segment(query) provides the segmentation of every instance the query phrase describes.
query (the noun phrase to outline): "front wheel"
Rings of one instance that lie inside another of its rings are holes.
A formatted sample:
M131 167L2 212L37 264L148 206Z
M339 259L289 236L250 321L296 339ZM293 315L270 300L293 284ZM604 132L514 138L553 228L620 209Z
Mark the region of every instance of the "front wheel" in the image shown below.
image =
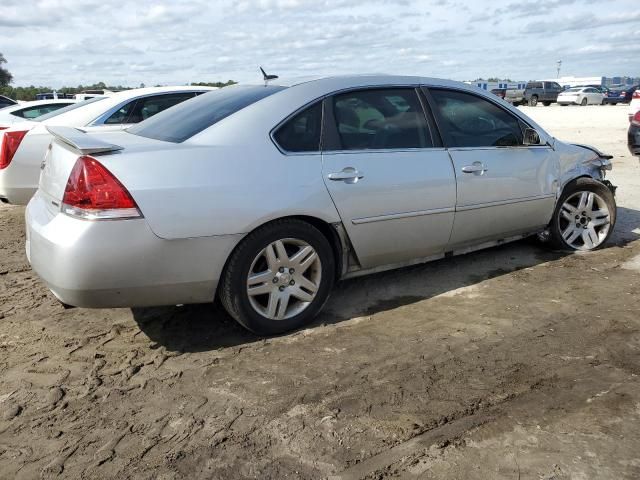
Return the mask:
M582 106L586 106L588 102L587 98L583 98L580 104Z
M543 101L543 105L546 106L550 106L552 102L545 101L544 103Z
M314 318L327 300L335 279L335 258L329 242L317 228L305 222L295 219L284 219L270 223L248 235L234 252L229 260L221 279L220 296L222 303L231 316L248 329L259 335L274 335L304 326Z
M602 183L590 178L579 178L566 186L556 206L551 223L550 231L552 244L557 248L567 250L589 251L601 248L608 239L612 232L616 221L616 205L614 196L610 189Z
M538 101L538 97L534 95L529 100L529 106L534 107L537 105Z

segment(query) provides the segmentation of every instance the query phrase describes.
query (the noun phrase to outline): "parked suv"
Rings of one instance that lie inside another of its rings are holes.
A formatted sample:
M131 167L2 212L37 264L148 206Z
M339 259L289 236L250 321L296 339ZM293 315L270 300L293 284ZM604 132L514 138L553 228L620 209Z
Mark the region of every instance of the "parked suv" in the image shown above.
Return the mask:
M538 102L542 102L546 106L556 102L558 95L563 89L557 82L539 81L535 81L533 82L528 82L524 92L524 99L528 104L530 106L536 106Z

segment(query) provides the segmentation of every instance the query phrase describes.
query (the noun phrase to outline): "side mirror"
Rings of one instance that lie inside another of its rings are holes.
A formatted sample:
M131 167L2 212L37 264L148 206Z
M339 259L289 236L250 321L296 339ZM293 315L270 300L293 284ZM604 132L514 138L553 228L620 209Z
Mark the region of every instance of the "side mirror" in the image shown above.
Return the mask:
M541 141L538 133L535 129L531 128L527 128L524 130L523 145L527 146L532 145L540 145Z

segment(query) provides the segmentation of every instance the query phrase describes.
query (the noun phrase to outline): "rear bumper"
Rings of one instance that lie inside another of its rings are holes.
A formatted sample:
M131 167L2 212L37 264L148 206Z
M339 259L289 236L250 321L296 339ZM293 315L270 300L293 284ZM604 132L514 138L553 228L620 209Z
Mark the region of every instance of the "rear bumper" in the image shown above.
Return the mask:
M214 298L219 277L229 254L243 235L235 235L172 240L161 239L152 232L144 219L103 221L86 221L73 218L55 211L39 192L29 203L26 212L27 240L26 244L27 256L32 267L61 302L69 305L91 308L152 306L210 302Z
M13 178L11 164L7 168L0 170L0 197L9 203L17 205L26 205L37 190L37 185L25 185Z

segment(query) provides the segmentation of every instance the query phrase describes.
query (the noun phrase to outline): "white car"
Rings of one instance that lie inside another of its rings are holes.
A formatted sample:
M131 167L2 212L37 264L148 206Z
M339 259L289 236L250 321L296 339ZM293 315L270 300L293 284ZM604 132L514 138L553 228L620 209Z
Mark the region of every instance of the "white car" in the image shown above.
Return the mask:
M640 111L640 88L634 91L632 95L632 99L630 103L629 112L629 121L631 121L635 114L639 111Z
M80 128L84 131L99 131L120 130L146 119L181 102L215 89L217 87L195 86L171 86L167 87L155 87L129 90L94 98L68 106L32 121L21 122L1 132L0 149L0 202L26 205L37 189L41 163L52 138L46 126L63 126Z
M70 99L61 99L59 100L46 100L27 102L5 107L0 110L0 131L9 128L12 124L34 119L73 104L78 100Z
M584 106L589 105L599 105L603 104L605 98L603 93L593 87L572 87L558 94L557 103L561 105L567 105L572 104Z

